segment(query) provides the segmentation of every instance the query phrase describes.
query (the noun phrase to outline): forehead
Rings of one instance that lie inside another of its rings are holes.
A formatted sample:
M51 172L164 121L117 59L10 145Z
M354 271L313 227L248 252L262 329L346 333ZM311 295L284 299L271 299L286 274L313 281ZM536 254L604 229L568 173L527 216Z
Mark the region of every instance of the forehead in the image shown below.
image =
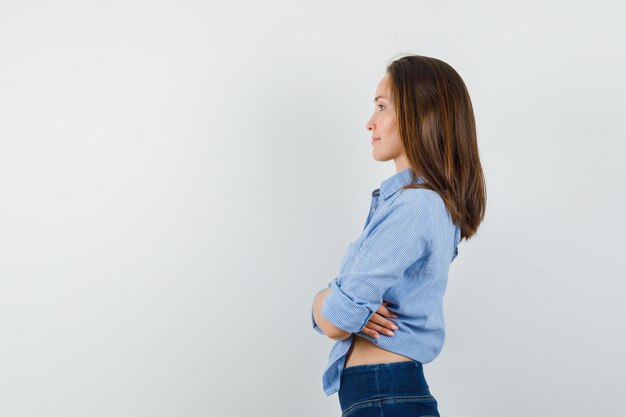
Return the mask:
M379 82L376 89L375 95L375 99L379 97L385 99L389 99L390 95L389 84L389 80L388 75L385 75Z

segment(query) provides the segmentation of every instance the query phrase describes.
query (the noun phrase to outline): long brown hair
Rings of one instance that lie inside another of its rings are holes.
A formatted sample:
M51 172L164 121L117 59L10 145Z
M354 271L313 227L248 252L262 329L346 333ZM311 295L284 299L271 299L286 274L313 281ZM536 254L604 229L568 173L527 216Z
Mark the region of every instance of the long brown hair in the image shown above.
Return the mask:
M400 139L413 172L413 180L418 175L424 178L425 183L412 183L402 188L425 188L437 192L442 198L454 223L461 228L461 238L469 239L475 234L484 217L486 206L486 187L478 151L475 119L469 93L461 77L450 65L436 58L416 55L409 55L397 59L388 64L386 71L389 75L392 100L395 105Z

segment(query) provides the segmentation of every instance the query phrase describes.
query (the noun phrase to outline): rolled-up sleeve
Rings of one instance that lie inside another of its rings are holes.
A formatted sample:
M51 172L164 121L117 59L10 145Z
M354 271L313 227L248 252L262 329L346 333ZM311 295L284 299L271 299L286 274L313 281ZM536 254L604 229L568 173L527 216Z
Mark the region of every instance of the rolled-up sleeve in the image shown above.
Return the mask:
M419 190L406 190L403 194L397 197L384 217L377 219L362 243L349 267L328 284L332 289L323 302L321 311L323 316L335 326L350 333L359 333L383 301L383 294L403 277L405 271L423 258L430 251L433 238L433 213L427 197Z
M313 311L313 306L311 309L311 313L312 327L319 333L323 335L325 335L325 334L315 321Z

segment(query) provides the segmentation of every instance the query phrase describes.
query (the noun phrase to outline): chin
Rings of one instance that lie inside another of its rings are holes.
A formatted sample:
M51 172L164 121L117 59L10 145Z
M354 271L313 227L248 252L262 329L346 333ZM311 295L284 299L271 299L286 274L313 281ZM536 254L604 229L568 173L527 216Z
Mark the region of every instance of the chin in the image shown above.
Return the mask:
M375 152L373 152L372 156L374 160L381 162L385 162L391 160L392 158L388 155L381 155Z

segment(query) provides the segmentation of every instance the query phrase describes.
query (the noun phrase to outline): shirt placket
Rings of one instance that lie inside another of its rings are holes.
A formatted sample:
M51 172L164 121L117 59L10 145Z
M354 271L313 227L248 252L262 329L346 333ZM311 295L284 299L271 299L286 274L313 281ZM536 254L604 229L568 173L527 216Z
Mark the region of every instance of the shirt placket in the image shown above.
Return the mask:
M372 198L369 213L367 217L366 221L364 225L363 230L365 230L378 206L378 202L380 193L380 189L377 189L372 192Z

